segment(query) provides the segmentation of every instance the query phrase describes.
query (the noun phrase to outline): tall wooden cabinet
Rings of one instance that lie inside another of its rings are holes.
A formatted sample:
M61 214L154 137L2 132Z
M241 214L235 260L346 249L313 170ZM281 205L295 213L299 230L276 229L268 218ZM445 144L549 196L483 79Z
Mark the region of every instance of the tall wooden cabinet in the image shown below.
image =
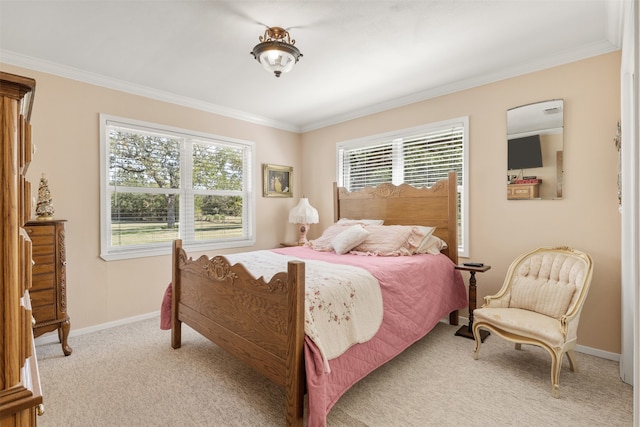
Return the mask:
M37 337L45 333L57 330L64 354L68 356L72 351L68 344L68 338L70 327L70 319L67 313L66 284L65 220L38 220L29 222L24 226L31 240L33 261L32 272L32 285L30 293L33 316L35 320L34 328L34 336Z
M30 116L36 80L11 74L0 72L0 127L2 132L0 142L2 153L0 160L0 214L2 218L0 274L2 278L2 288L0 292L0 330L0 427L17 426L31 426L36 424L36 414L42 410L42 400L32 327L32 318L29 291L31 287L31 242L23 227L31 213L31 185L25 178L33 151L31 140Z

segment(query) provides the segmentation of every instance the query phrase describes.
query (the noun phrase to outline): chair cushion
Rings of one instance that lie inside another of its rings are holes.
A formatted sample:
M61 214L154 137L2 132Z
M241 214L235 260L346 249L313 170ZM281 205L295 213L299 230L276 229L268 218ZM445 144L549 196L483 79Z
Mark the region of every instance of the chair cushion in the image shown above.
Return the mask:
M473 311L474 323L476 325L485 322L500 329L511 333L545 342L553 347L560 348L564 346L565 342L561 329L560 321L554 318L528 310L516 308L480 308Z
M553 283L544 278L539 278L520 276L516 276L512 284L511 298L509 306L515 308L519 308L533 311L558 319L567 312L567 309L575 291L575 285L568 283Z
M519 308L535 311L558 319L567 312L576 292L578 284L582 285L586 271L586 264L577 258L554 252L543 252L531 256L523 261L519 266L512 279L512 283L510 307Z

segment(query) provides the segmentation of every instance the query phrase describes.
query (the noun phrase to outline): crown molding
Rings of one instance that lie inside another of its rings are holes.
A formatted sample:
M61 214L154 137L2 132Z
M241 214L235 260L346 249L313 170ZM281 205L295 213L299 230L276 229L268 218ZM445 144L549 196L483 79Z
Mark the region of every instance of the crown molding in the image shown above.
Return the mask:
M340 115L333 116L323 120L306 124L301 127L301 133L307 132L389 110L428 100L434 98L466 90L507 79L555 67L619 50L620 46L607 41L603 41L591 45L579 50L575 50L552 56L539 60L503 69L495 73L489 73L422 91L403 97L398 98Z
M62 77L139 96L191 108L247 122L292 132L299 133L300 128L289 123L285 123L217 105L136 84L116 79L47 61L0 49L0 62Z

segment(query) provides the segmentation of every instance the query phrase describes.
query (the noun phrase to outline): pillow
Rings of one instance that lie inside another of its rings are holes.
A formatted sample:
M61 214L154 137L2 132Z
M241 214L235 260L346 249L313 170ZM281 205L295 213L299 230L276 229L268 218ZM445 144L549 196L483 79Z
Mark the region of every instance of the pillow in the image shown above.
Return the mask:
M446 242L438 237L433 235L429 235L427 239L424 240L416 252L417 253L424 253L436 255L440 254L442 250L447 248L448 246Z
M429 241L429 237L432 235L436 228L437 227L419 226L415 226L417 227L424 232L424 237L415 252L416 253L424 253L426 247Z
M364 227L371 233L364 242L354 248L351 252L361 254L383 256L402 256L413 255L416 250L419 246L424 238L424 230L417 226L410 226L392 225L388 226L378 225L368 225Z
M549 281L549 279L541 277L521 276L516 276L512 285L511 294L510 307L524 309L540 313L558 319L566 313L576 288L574 284L570 283Z
M367 219L354 219L340 218L336 224L345 225L365 224L366 225L383 225L384 221L385 220Z
M332 240L338 235L345 230L351 226L336 223L332 225L325 229L320 237L316 239L308 241L307 245L313 249L319 251L333 251Z
M365 241L365 239L371 234L360 223L349 227L332 239L332 244L334 251L338 254L344 254Z

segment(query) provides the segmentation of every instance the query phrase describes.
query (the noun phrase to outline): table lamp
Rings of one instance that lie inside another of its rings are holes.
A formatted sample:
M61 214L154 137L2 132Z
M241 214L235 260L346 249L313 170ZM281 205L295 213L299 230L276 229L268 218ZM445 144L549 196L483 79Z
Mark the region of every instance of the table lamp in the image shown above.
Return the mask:
M299 201L298 205L291 209L289 213L289 223L298 224L299 238L298 243L302 245L308 242L306 236L308 230L309 224L314 224L319 222L319 218L318 211L310 205L308 199L303 196Z

